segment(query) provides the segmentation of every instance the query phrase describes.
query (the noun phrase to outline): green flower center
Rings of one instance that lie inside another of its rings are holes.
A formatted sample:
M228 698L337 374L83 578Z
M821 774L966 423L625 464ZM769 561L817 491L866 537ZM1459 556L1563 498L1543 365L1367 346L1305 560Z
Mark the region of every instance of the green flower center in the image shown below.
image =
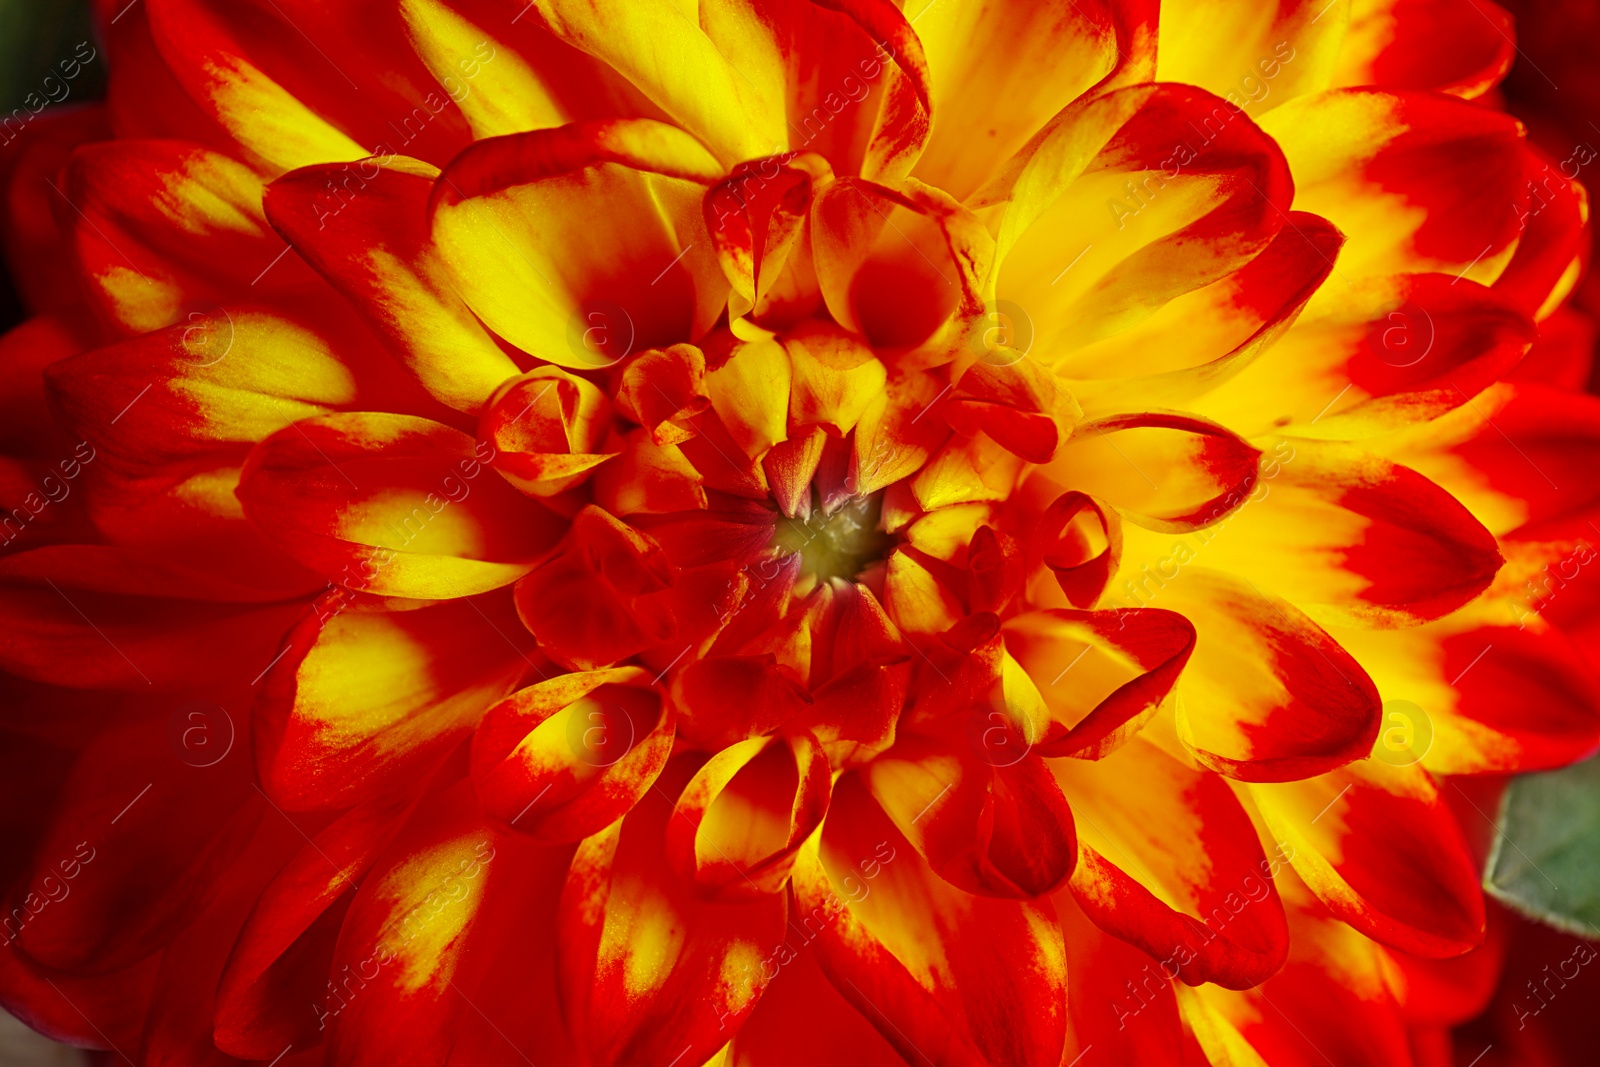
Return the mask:
M820 582L835 578L853 579L870 565L883 559L895 541L894 537L880 530L881 494L875 493L865 497L853 497L831 512L817 510L807 520L780 518L771 545L775 556L782 557L800 554L802 574L813 576Z

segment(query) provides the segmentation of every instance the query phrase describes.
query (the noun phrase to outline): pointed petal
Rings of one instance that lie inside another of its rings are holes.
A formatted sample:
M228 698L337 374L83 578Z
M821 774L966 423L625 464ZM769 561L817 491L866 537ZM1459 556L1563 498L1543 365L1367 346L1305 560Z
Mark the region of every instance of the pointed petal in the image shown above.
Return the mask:
M1216 535L1198 537L1206 564L1242 575L1332 624L1385 628L1413 626L1456 610L1488 587L1503 561L1494 537L1447 491L1416 472L1348 444L1277 441L1262 464L1262 478L1248 502Z
M1167 700L1196 646L1196 627L1180 613L1158 609L1097 612L1057 609L1030 613L1006 621L1005 634L1006 648L1032 683L1048 711L1050 723L1037 745L1040 755L1096 759L1127 741Z
M377 594L428 599L468 596L506 585L524 575L559 536L560 519L483 470L496 452L457 430L424 418L375 412L341 414L303 420L273 435L252 450L241 475L238 495L247 516L297 560L336 583Z
M1059 1063L1065 1032L1065 960L1060 928L1049 900L1002 900L968 895L933 873L852 772L839 779L830 815L820 835L803 849L793 877L798 926L820 930L811 944L825 973L840 993L868 1018L909 1063L953 1064L996 1063L1049 1067Z
M1410 953L1431 957L1460 955L1481 943L1484 933L1484 908L1478 872L1453 816L1440 800L1432 780L1418 767L1393 767L1371 759L1301 782L1251 785L1250 791L1270 833L1293 847L1292 864L1313 892L1339 917L1370 938Z
M499 595L395 611L369 610L344 599L323 598L286 639L284 650L266 677L254 724L258 777L273 800L292 811L343 807L392 792L416 780L469 734L486 708L509 692L532 663L511 640L525 637L510 610L509 597Z
M1196 568L1160 592L1169 607L1187 616L1198 634L1196 647L1179 685L1178 738L1203 766L1244 781L1282 781L1306 778L1367 756L1379 729L1381 706L1377 689L1358 662L1327 633L1292 605L1264 594L1238 579Z
M1221 425L1190 416L1153 413L1114 416L1083 423L1046 468L1051 480L1109 502L1131 521L1161 532L1184 532L1217 523L1242 504L1256 484L1259 451Z
M578 1043L596 1064L669 1063L674 1056L699 1064L725 1044L752 1011L771 977L763 965L785 937L786 899L776 894L748 903L708 903L694 898L690 885L673 874L662 847L675 796L680 792L695 767L689 758L669 767L660 782L627 817L584 842L574 857L561 901L558 959L563 1007Z
M1222 777L1208 771L1192 769L1138 738L1101 761L1051 760L1052 769L1079 818L1081 856L1070 885L1079 904L1096 926L1143 949L1160 962L1161 969L1189 984L1213 982L1232 988L1245 988L1265 980L1281 966L1290 944L1282 905L1272 879L1282 861L1265 857L1253 823ZM1136 791L1126 788L1129 781L1141 783Z
M267 188L264 204L268 220L299 255L352 303L433 397L458 410L476 413L499 382L517 373L517 365L498 348L455 291L454 282L431 238L425 209L438 169L408 157L377 156L354 164L307 166L278 178Z

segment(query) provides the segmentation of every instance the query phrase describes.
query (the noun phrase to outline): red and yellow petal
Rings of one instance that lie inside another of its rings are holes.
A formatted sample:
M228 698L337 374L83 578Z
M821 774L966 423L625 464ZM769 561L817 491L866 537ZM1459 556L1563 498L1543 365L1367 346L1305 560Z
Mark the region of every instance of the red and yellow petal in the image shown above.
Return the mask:
M819 837L802 850L793 875L796 912L791 924L807 932L822 968L837 989L910 1064L937 1054L942 1062L996 1062L1042 1067L1059 1063L1065 1030L1066 964L1061 932L1050 900L997 899L970 895L944 881L926 864L853 773L839 781L829 817Z

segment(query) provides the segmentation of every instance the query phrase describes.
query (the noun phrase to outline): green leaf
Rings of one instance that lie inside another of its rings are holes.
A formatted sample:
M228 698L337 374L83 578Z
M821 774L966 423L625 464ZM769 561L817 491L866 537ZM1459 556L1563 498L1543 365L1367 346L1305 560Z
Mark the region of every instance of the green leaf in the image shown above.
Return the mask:
M1516 911L1567 932L1588 938L1600 937L1600 759L1592 759L1560 770L1525 775L1512 780L1501 801L1498 830L1485 873L1485 888L1491 895Z

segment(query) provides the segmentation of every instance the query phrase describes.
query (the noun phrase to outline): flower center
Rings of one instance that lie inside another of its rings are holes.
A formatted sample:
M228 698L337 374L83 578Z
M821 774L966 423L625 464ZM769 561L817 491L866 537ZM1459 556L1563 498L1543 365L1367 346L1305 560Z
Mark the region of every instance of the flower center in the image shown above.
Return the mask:
M801 557L802 574L812 576L820 582L835 578L854 579L862 570L884 558L894 541L892 536L878 529L881 507L881 494L874 493L867 496L850 498L832 511L817 510L806 520L780 518L771 545L774 555L784 557L798 553Z

